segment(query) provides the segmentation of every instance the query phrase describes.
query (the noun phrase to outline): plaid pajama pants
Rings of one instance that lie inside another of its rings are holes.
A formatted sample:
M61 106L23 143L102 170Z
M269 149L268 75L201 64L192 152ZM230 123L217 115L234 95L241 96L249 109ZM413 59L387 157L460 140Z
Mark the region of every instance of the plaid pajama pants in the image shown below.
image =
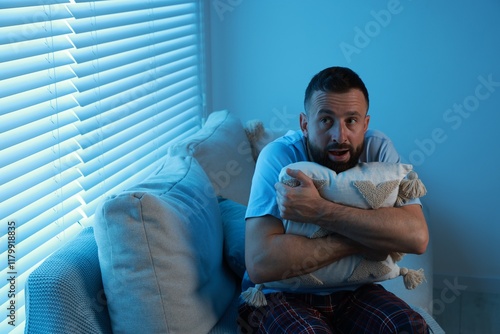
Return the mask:
M257 308L242 304L239 308L238 326L240 333L401 333L428 333L429 329L424 319L406 303L378 284L367 284L353 291L342 291L327 295L284 293L276 293L266 294L268 306Z

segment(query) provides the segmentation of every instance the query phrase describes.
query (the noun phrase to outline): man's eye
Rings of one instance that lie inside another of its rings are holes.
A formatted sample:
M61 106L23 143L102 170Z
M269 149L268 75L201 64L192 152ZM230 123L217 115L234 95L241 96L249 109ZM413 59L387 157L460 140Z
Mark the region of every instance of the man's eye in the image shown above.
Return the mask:
M323 118L319 120L321 121L319 122L326 124L331 123L331 119L329 118Z
M347 121L348 124L353 124L357 123L357 119L353 118L349 119Z

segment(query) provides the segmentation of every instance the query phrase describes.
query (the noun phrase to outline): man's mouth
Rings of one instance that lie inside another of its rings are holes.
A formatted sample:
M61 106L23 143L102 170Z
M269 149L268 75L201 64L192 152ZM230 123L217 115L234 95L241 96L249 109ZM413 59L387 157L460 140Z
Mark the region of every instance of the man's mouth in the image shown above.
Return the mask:
M348 153L350 151L346 149L347 150L330 150L329 153L335 156L342 156Z
M349 150L347 149L337 149L335 150L329 150L328 152L331 160L338 161L344 161L349 159Z

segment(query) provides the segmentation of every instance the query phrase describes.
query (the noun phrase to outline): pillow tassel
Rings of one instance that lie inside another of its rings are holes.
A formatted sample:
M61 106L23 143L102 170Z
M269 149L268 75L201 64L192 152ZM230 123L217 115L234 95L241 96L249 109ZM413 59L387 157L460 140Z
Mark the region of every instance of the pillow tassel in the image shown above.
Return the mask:
M418 198L424 196L426 193L426 187L418 177L418 174L414 171L410 171L407 176L407 179L403 179L400 184L400 189L398 199L398 201L403 200Z
M248 121L245 128L245 132L250 142L250 143L254 143L261 139L264 136L265 130L264 126L262 121L256 120L252 120L254 121Z
M245 302L251 306L258 307L265 306L267 305L267 301L265 295L262 291L265 285L261 284L257 284L253 287L249 287L246 291L242 292L241 296Z
M392 259L394 262L398 262L404 257L405 253L397 252L391 252L390 255Z
M414 289L419 285L425 280L424 270L422 268L418 270L414 270L405 268L400 268L400 273L403 278L406 289L410 290Z
M252 155L255 161L256 161L259 153L258 150L257 145L260 139L261 140L264 136L265 130L264 126L262 122L257 120L253 120L255 121L248 121L247 124L245 128L245 132L248 139L249 140L252 151Z

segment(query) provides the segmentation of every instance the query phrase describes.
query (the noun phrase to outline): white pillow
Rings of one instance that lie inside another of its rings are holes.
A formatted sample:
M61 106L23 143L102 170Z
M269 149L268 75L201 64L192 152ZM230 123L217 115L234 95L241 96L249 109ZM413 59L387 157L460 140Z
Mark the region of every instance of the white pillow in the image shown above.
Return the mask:
M291 164L282 169L279 178L281 182L292 182L290 177L286 172L287 168L300 170L314 180L322 197L334 202L365 209L376 209L380 207L394 206L398 197L400 181L412 170L412 165L406 164L377 162L361 163L339 174L328 168L313 162L304 161Z
M250 190L252 178L255 168L255 161L252 155L252 149L244 128L239 119L226 110L212 112L208 117L207 121L200 130L191 136L172 146L169 150L169 155L191 155L196 158L208 176L218 196L230 199L244 205L248 204Z
M161 169L142 183L103 202L96 212L95 233L105 293L106 294L113 332L120 333L206 333L216 324L232 300L237 287L232 274L223 263L223 230L217 198L208 178L196 160L189 156L167 157Z
M373 209L393 206L397 203L401 185L403 180L412 170L412 166L407 164L377 162L361 163L350 169L339 174L328 168L316 163L305 161L291 164L283 168L279 176L280 181L291 186L298 186L298 181L290 177L286 172L288 168L302 171L313 180L322 197L331 201L350 206L367 209ZM402 275L406 275L409 271L405 268L400 268L396 263L403 255L399 253L389 255L384 261L370 261L359 255L346 257L336 262L321 268L309 274L263 284L242 294L244 299L255 306L265 305L265 300L259 292L263 287L292 291L299 289L304 291L325 290L331 287L336 287L382 281ZM284 220L285 233L301 235L313 238L327 236L330 232L315 225ZM411 271L404 283L410 289L421 283L423 279L423 273ZM406 188L411 181L419 190L417 198L425 194L425 189L412 172L411 180L405 183ZM403 201L411 197L405 192Z
M331 201L350 206L367 209L376 209L382 207L394 206L398 197L399 185L402 179L412 170L412 166L407 164L386 163L380 162L361 163L350 169L339 174L332 170L317 163L305 161L291 164L282 169L279 178L281 182L294 184L290 177L286 172L287 168L300 170L313 179L322 197ZM327 286L337 286L385 280L399 276L399 269L390 256L382 262L367 261L372 263L375 276L367 272L363 275L357 274L356 269L363 260L361 255L347 257L328 266L322 268L304 278L305 287L312 288L316 286L323 288ZM284 220L285 233L297 234L312 237L320 237L326 235L328 231L323 231L316 225Z

